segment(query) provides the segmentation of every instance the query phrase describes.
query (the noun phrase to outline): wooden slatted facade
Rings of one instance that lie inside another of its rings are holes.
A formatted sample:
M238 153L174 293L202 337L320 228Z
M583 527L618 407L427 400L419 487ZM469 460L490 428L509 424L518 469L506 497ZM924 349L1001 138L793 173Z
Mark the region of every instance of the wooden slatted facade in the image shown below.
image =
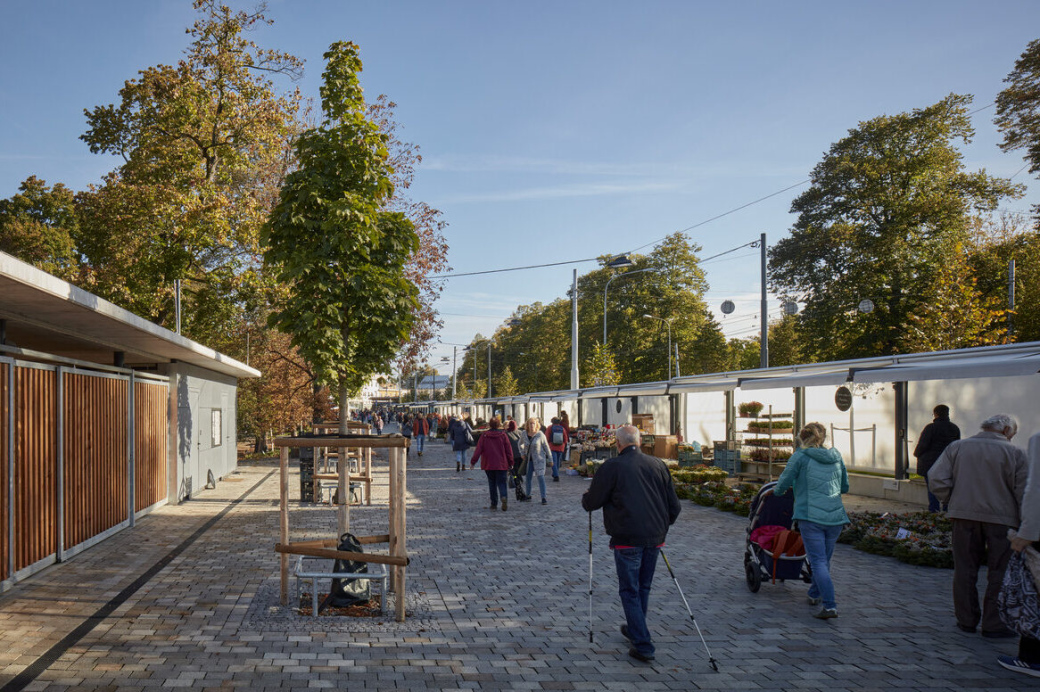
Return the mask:
M135 511L139 512L167 498L168 479L167 458L169 431L169 419L167 413L169 393L167 384L137 380L135 384L134 395L135 444L134 449L135 471Z
M55 554L58 546L57 439L57 374L54 369L17 365L15 369L15 456L14 460L15 512L14 571L17 572Z
M132 524L135 518L167 500L168 413L169 383L164 377L145 377L26 362L0 358L0 591L44 566L96 543L109 533Z
M10 505L8 497L10 424L9 423L9 380L11 373L11 365L6 362L0 362L0 582L7 580L9 576L10 557L9 542L9 515Z
M63 543L65 547L74 547L128 520L129 467L128 460L129 437L128 432L129 381L125 378L94 374L63 373L62 403L63 413Z

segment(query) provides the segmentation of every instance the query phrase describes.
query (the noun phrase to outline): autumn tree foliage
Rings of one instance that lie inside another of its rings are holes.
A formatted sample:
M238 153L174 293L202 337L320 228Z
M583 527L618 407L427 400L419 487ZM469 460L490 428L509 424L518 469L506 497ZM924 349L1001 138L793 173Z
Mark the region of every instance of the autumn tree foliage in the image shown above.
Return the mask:
M73 191L59 183L49 187L45 181L31 175L19 187L19 192L10 198L0 201L0 249L53 275L69 281L76 281L79 273L79 259L75 241L78 225Z
M99 185L79 195L81 223L76 243L85 260L84 287L157 323L172 327L174 280L183 281L183 333L204 342L233 327L245 302L260 299L265 283L259 271L259 233L291 161L289 143L298 128L299 95L295 90L279 91L273 79L293 80L301 74L302 61L289 54L259 47L245 35L266 22L263 5L254 12L236 12L212 0L194 0L201 17L188 31L192 41L178 65L159 65L142 70L137 78L127 80L119 94L119 102L86 110L88 130L82 137L93 153L117 154L125 162Z
M943 343L958 347L990 343L989 331L956 333L935 322L936 332L928 334L929 323L920 317L932 313L939 304L978 324L990 324L994 316L968 280L956 292L947 291L950 267L957 267L977 217L993 211L1001 200L1019 195L1020 188L1003 179L965 170L957 143L969 143L974 133L968 116L969 96L951 95L933 105L893 116L881 116L860 124L832 147L811 173L811 187L792 202L792 212L799 214L791 233L770 250L770 282L776 291L804 302L798 326L808 358L831 360L911 352L926 344ZM876 307L868 313L855 310L860 301L869 298Z

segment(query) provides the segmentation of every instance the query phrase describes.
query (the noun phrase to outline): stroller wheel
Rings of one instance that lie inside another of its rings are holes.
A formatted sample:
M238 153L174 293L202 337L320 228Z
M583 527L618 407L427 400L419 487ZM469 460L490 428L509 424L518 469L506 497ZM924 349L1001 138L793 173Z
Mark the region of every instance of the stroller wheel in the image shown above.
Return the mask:
M759 591L762 581L759 565L749 562L745 564L746 579L748 588L752 593L756 593Z

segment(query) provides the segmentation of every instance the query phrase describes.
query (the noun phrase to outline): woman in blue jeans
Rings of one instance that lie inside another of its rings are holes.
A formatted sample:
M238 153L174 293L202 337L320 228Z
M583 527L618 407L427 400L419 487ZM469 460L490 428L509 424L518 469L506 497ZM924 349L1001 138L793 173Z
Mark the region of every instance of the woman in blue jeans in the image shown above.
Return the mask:
M774 495L782 495L794 487L794 518L797 522L812 570L813 583L808 592L808 602L812 605L822 604L822 609L813 616L822 619L838 617L834 587L830 572L830 566L836 542L844 526L850 522L843 506L841 496L849 490L848 475L840 454L836 449L823 447L827 432L822 424L813 422L806 425L798 435L799 448L789 460L774 489Z

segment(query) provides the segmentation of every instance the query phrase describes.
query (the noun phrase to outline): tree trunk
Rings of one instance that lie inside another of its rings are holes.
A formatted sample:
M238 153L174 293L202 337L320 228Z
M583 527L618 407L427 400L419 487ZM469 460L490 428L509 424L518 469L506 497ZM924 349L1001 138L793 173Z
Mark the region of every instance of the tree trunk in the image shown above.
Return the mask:
M341 380L339 387L339 432L342 436L348 433L348 418L349 412L348 408L349 394L346 384Z

